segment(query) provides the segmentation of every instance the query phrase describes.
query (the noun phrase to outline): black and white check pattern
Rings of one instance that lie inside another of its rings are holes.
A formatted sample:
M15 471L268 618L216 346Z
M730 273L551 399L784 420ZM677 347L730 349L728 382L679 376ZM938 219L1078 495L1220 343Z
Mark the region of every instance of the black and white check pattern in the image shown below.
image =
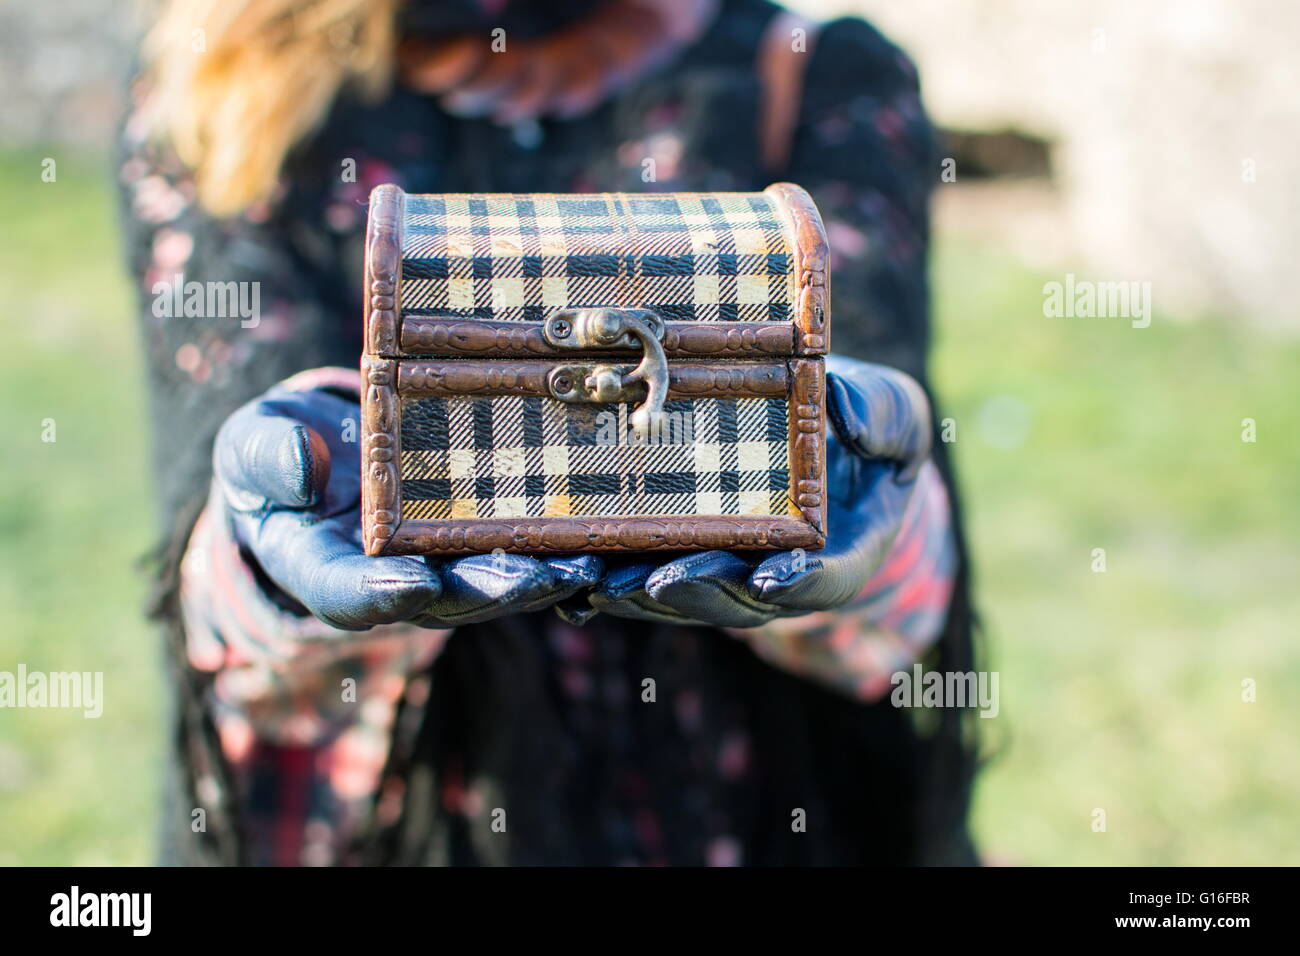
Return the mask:
M501 397L407 398L402 405L402 517L412 519L678 515L798 515L789 497L788 450L788 404L783 398L684 399L667 401L662 428L648 443L637 444L627 423L635 405L570 405L542 397Z
M718 193L642 195L613 193L581 195L537 194L407 195L400 300L403 314L542 322L560 308L615 306L651 308L667 321L790 321L795 291L790 246L773 200L763 194Z

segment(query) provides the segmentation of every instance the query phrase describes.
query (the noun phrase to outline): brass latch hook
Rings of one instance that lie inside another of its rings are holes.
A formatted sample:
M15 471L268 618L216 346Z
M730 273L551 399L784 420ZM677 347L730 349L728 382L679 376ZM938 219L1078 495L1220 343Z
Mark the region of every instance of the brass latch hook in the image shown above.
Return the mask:
M638 438L646 439L662 413L669 382L667 360L660 341L664 331L663 319L646 309L590 308L559 312L546 321L543 332L546 340L554 346L567 349L618 350L641 348L645 355L631 372L620 366L607 365L585 366L558 366L548 375L548 386L553 397L560 401L611 403L635 400L643 383L647 398L632 414L631 423Z

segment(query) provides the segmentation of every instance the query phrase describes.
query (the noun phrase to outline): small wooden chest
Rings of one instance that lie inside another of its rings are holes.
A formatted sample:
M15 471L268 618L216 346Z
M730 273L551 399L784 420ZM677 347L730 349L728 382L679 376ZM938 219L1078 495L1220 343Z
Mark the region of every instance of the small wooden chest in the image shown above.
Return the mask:
M819 214L805 190L783 182L758 193L408 195L394 185L379 186L371 195L366 247L365 349L362 362L362 509L365 550L377 554L547 553L820 548L825 540L824 356L828 350L830 285L827 242Z

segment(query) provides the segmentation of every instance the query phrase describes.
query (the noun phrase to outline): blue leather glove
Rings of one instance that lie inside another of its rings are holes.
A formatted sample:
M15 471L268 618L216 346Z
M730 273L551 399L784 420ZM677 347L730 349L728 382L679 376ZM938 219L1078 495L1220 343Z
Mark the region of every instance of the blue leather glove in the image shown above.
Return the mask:
M326 390L295 391L277 386L232 414L219 431L214 448L215 502L228 513L236 538L285 596L329 625L346 630L365 630L376 625L407 621L426 627L448 627L523 611L541 610L598 581L604 567L595 555L540 560L518 555L494 554L476 555L437 564L420 557L398 556L371 557L363 553L360 523L360 447L358 441L344 441L345 422L355 434L360 417L357 399Z
M889 553L915 488L919 469L929 455L932 435L931 406L917 381L897 370L833 355L828 358L828 540L823 550L786 552L749 558L725 550L692 554L665 564L646 559L614 564L584 603L576 600L556 608L563 618L579 624L600 611L625 618L734 627L753 627L774 619L839 608L858 594Z

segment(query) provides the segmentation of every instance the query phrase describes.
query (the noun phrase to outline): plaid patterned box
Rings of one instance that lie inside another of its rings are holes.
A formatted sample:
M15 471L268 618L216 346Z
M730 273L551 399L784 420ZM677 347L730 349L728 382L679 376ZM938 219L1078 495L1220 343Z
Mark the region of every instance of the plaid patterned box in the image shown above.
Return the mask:
M781 184L753 194L407 195L390 186L373 193L367 243L366 351L363 360L363 530L368 553L570 552L820 547L825 538L823 356L827 348L829 281L824 231L810 198L796 186ZM619 318L621 337L599 333L605 314ZM637 424L637 408L655 409Z
M539 322L555 309L635 304L653 310L668 322L707 321L789 322L794 292L790 242L774 200L765 194L689 194L649 195L604 194L591 196L539 195L407 196L402 257L402 314Z
M402 453L403 515L412 519L552 517L642 515L798 515L789 493L787 401L771 398L685 399L668 401L659 431L642 442L629 430L630 405L567 406L540 396L493 398L414 398L402 402Z

